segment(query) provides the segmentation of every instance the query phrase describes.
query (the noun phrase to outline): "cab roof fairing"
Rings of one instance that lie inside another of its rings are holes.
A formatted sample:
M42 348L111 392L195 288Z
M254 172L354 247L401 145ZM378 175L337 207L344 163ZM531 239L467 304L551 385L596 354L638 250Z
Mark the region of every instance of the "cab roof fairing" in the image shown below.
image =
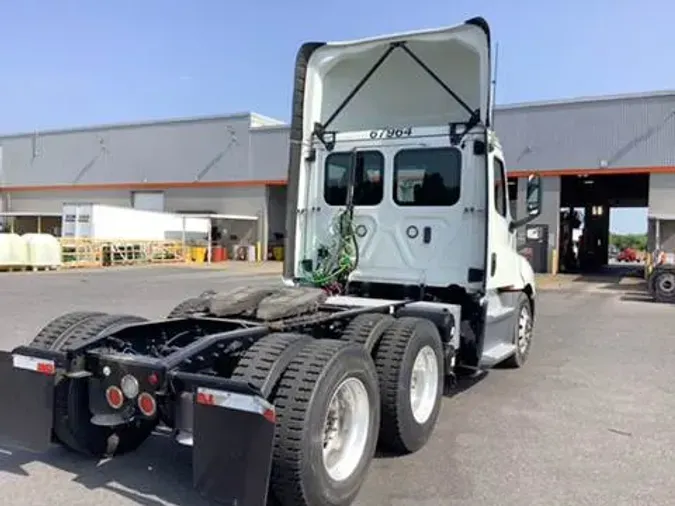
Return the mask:
M430 69L474 111L478 110L480 123L489 126L491 113L491 56L489 27L481 17L458 25L421 31L413 31L352 41L328 42L315 49L308 60L303 102L303 145L311 145L315 125L323 123L336 110L389 47L393 44L404 42ZM352 102L335 118L335 130L377 128L400 125L400 121L408 121L405 126L418 126L469 121L469 113L419 66L410 56L401 51L393 51L389 58L398 53L397 67L389 68L389 77L385 72L386 60L352 98ZM422 73L429 90L420 89L421 75L413 76L413 72ZM349 70L349 64L356 68L351 74L338 72L341 65ZM395 83L390 88L391 96L388 102L386 97L387 83ZM354 103L359 114L345 114ZM399 79L391 79L391 71L400 70ZM401 76L411 76L412 82L406 85ZM383 77L378 81L378 73L385 73ZM340 116L347 116L346 121L341 121ZM418 99L427 96L427 101ZM360 94L364 100L359 103ZM444 43L439 49L438 42ZM436 61L432 61L435 51Z

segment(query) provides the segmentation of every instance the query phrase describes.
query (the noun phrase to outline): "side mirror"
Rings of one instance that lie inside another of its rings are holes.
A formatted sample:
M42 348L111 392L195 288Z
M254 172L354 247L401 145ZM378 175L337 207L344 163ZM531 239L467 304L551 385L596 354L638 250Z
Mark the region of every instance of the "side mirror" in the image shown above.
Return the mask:
M534 220L541 214L542 200L542 194L541 177L537 174L530 174L527 179L526 198L526 211L527 215L511 222L510 227L512 231Z

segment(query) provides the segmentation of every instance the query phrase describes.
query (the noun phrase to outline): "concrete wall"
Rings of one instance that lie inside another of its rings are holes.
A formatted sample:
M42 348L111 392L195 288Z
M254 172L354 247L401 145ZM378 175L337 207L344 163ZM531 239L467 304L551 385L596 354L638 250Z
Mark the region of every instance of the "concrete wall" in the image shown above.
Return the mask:
M6 196L9 210L13 212L56 213L61 213L63 202L84 203L94 203L117 206L131 207L131 192L118 190L112 191L101 191L75 191L67 192L63 191L47 192L40 191L13 193Z
M675 252L675 220L661 220L659 225L660 229L659 237L660 249L670 252ZM656 228L654 219L648 219L648 251L653 251L656 246Z
M548 225L549 232L548 243L548 271L550 272L552 268L552 258L553 250L558 248L560 209L560 178L559 176L541 178L542 186L542 211L539 217L532 221L531 225L541 224ZM526 216L526 200L527 180L519 177L518 184L517 217ZM517 233L519 246L525 243L525 227L521 227Z
M675 174L651 174L649 182L649 209L650 213L675 215ZM675 145L675 136L672 141Z
M675 216L675 174L651 174L649 185L649 213L657 215L666 215ZM671 251L675 251L675 221L661 221L660 228L660 243L661 248ZM653 220L649 220L648 231L648 249L654 249L656 240L655 233L655 228Z

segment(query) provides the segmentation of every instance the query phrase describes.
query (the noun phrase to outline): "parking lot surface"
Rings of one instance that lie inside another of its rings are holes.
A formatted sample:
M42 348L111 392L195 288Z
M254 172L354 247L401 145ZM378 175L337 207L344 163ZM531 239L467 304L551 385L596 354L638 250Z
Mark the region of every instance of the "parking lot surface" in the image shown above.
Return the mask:
M360 506L455 506L658 505L675 504L675 463L671 455L675 439L675 387L672 379L675 338L673 307L647 302L636 287L595 282L571 284L541 292L537 308L536 340L526 367L520 370L493 370L475 382L462 383L459 393L447 396L436 432L426 448L408 457L375 459L356 504ZM191 488L190 452L157 435L134 454L95 464L58 447L38 457L0 447L0 503L15 506L207 505ZM0 275L0 349L9 349L30 339L45 322L65 312L80 308L137 314L150 318L163 317L175 304L206 289L225 289L241 284L276 282L274 277L181 268L166 267L150 269L118 269L107 272L14 274ZM12 406L3 403L0 415Z

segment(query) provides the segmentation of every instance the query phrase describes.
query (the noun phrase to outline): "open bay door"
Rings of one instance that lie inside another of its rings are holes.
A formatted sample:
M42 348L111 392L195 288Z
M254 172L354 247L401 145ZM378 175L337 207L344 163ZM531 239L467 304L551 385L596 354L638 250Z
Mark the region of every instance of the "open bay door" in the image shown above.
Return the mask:
M530 176L527 181L527 211L524 217L516 219L511 215L508 199L508 181L502 148L489 130L486 134L487 180L486 204L487 230L486 269L484 287L484 327L483 331L481 367L490 367L506 360L519 367L529 352L529 337L533 320L533 312L527 292L529 284L534 285L534 274L527 260L518 253L516 245L516 229L535 219L541 212L541 186L539 176Z

